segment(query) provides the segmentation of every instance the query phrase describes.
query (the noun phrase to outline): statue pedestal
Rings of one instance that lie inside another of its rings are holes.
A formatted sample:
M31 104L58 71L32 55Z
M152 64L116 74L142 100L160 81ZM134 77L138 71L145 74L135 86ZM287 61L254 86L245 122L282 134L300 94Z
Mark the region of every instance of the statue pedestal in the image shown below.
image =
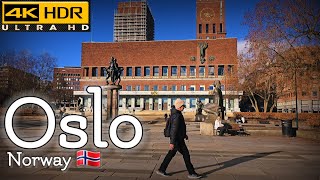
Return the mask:
M111 120L117 116L118 116L119 96L119 90L123 87L120 85L108 85L104 87L107 92L107 116L106 120Z
M202 135L206 135L213 136L214 134L214 123L208 122L201 122L200 125L200 134Z

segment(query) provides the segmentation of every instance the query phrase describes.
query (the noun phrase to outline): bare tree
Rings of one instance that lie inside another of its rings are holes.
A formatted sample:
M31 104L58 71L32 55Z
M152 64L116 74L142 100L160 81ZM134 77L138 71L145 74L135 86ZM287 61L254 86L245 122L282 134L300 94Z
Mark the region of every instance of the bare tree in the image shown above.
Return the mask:
M264 102L264 111L267 112L266 108L272 111L278 98L282 96L287 88L295 86L294 80L298 75L307 73L311 70L317 69L317 61L319 61L320 43L320 8L319 3L315 0L261 0L256 6L253 11L249 11L245 16L245 20L244 24L249 26L249 32L247 38L246 37L248 53L239 55L240 63L240 76L242 76L243 84L245 88L251 95L251 100L257 112L258 110L256 97L260 97ZM310 78L305 78L305 80L310 80ZM302 83L298 83L302 86Z

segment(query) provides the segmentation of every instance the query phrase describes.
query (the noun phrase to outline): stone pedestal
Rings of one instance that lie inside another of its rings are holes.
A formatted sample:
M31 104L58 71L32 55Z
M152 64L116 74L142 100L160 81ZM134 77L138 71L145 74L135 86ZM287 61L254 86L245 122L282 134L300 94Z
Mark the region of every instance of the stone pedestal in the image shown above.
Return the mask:
M120 85L107 85L105 88L105 89L107 92L107 116L106 120L111 120L117 116L118 116L119 106L119 90L123 87Z
M201 122L200 125L200 134L202 135L206 135L213 136L214 134L214 124L210 122Z

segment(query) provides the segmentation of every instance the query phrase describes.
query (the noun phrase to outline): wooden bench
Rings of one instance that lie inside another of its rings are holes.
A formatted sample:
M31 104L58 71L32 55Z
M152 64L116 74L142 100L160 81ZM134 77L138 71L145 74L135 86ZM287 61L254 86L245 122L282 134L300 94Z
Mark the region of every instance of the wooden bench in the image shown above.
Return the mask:
M251 134L247 133L241 124L231 124L232 128L233 129L228 129L228 133L232 135L237 135L241 136L246 135L246 136Z

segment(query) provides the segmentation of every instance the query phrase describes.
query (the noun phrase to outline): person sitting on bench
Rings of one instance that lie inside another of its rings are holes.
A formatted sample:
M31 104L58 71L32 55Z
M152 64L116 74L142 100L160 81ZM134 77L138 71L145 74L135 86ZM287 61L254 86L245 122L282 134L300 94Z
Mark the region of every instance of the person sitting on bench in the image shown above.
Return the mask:
M215 124L214 128L216 132L218 131L219 132L219 136L223 136L226 131L226 129L224 125L224 123L223 125L220 117L217 117L216 121L215 119Z

